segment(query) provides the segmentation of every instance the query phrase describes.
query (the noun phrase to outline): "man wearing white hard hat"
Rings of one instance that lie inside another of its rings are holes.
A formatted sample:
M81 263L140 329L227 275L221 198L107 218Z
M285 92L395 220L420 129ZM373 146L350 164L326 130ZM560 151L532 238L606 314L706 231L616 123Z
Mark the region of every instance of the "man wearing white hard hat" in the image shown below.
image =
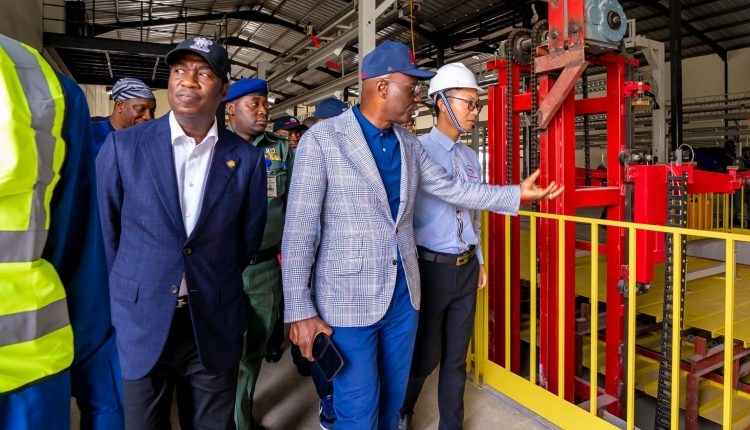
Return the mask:
M413 410L425 380L440 362L438 391L439 429L460 429L463 425L463 396L466 377L465 359L473 328L476 298L476 291L486 285L487 277L480 245L480 211L457 207L419 190L416 196L414 226L422 285L422 306L420 311L418 330L406 396L401 411L400 429L410 429ZM483 107L479 101L479 87L473 73L463 63L451 63L440 68L430 82L428 96L433 99L437 122L429 133L420 137L421 144L432 160L443 167L450 174L464 181L481 183L481 169L476 152L460 142L460 136L473 128Z

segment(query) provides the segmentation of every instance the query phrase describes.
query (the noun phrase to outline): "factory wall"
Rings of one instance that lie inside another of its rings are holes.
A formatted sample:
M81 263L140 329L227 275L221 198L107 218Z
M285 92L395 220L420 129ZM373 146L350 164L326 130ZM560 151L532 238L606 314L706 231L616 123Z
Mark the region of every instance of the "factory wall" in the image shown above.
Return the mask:
M0 32L6 36L16 39L39 50L42 50L43 21L42 4L42 0L0 0L0 10L6 11L0 14ZM8 13L11 9L15 13Z

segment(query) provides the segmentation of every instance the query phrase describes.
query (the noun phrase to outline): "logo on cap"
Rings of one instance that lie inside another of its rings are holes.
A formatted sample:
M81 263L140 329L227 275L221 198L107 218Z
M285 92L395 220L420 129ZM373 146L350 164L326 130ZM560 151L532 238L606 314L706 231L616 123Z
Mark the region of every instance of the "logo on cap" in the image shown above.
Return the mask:
M213 43L214 42L206 38L200 37L198 37L194 39L194 43L190 46L191 49L195 49L203 52L208 53L210 52L209 48Z
M416 64L416 60L414 55L412 51L411 50L407 50L409 56L411 60L411 64Z

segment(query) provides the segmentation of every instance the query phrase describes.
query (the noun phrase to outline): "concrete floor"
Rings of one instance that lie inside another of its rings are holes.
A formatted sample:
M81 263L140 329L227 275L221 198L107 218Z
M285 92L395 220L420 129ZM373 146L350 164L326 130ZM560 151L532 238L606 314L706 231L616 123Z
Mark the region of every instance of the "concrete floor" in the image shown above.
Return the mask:
M254 412L256 419L269 430L319 430L318 417L318 398L310 377L301 377L297 372L287 349L279 363L266 363L264 360L256 391ZM558 428L497 391L488 387L479 389L468 383L465 389L465 430L492 429L514 430L553 429ZM428 378L416 408L413 422L415 430L436 429L438 425L437 394L437 378L435 373ZM72 401L72 429L78 430L78 410ZM176 409L173 409L172 418L173 428L178 429Z
M318 429L318 398L311 379L299 376L287 350L279 363L263 363L255 398L255 417L269 430ZM506 430L521 429L555 429L555 426L493 389L488 387L481 389L467 383L465 390L465 429L502 429ZM437 381L436 372L428 378L416 407L413 422L415 430L436 429L438 425L437 394Z

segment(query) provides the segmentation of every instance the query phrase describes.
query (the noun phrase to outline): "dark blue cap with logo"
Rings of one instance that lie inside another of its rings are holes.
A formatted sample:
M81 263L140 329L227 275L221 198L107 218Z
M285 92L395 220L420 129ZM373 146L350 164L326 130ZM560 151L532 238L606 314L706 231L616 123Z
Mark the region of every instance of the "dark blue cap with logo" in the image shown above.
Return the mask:
M400 42L390 41L385 41L369 53L365 55L362 61L361 76L363 80L393 73L402 73L416 78L421 80L432 78L437 73L430 71L418 68L413 52L406 45Z
M319 102L315 108L314 119L329 118L335 117L346 111L349 107L349 105L342 101L332 97L323 100Z
M265 80L253 78L245 78L235 82L229 87L225 101L229 102L246 95L256 95L267 96L268 92L267 82Z
M180 43L166 55L165 62L171 67L178 59L181 55L188 54L193 54L198 55L206 61L215 74L224 80L224 82L228 82L230 77L230 63L226 49L214 40L204 37L197 37L183 41Z
M300 122L298 118L289 115L285 115L275 120L273 123L272 131L275 132L279 130L295 130L293 129L307 130L307 127Z

